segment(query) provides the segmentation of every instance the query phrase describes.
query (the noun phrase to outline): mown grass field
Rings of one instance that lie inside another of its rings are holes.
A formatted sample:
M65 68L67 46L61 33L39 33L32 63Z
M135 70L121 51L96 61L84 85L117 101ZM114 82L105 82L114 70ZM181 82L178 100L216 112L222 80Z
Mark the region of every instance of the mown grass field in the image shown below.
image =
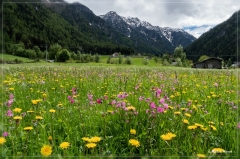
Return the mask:
M134 65L116 65L103 63L86 64L72 63L31 63L2 65L2 120L0 128L2 135L0 142L2 157L10 156L21 157L42 157L73 158L80 157L87 158L93 156L100 158L122 156L128 157L133 156L143 158L157 157L170 158L239 158L239 111L238 107L239 101L238 97L239 93L239 75L237 70L206 70L185 68L152 66Z

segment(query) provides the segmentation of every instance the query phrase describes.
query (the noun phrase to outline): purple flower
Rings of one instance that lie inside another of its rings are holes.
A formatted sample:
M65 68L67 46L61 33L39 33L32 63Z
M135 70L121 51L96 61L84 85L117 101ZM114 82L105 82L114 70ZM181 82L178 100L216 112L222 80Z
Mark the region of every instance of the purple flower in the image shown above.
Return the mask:
M151 108L155 109L156 107L155 103L153 102L151 102L150 105Z
M7 110L7 114L6 115L10 117L14 116L13 115L12 111L11 110Z
M146 111L146 114L148 114L149 110L148 108Z
M68 100L71 100L72 98L72 96L68 96Z
M9 99L13 99L14 97L13 93L12 95L11 93L9 96Z
M8 100L7 105L9 107L12 105L13 101L13 99L9 99L11 100Z
M7 132L3 132L2 136L5 137L6 137L10 134Z
M159 113L163 113L164 112L164 108L163 108L159 106L158 108L157 106L157 112Z
M87 95L89 100L93 100L92 96L93 98L93 95L91 94L89 94Z
M152 100L150 98L146 98L146 102L150 102Z
M164 104L165 100L166 99L162 98L159 100L159 103Z
M141 96L139 98L140 102L141 101L145 98Z
M110 104L113 105L117 104L116 103L116 100L112 100Z
M167 110L168 108L168 104L164 104L164 109Z
M97 101L95 101L99 104L102 104L102 100L101 99L97 99Z

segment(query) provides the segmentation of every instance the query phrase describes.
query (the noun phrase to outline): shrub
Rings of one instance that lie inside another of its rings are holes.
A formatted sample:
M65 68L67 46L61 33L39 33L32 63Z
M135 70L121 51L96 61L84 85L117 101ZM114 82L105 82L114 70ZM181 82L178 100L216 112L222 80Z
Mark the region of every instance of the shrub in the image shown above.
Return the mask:
M124 63L129 65L133 64L133 62L131 58L132 57L128 57L126 58Z
M143 65L149 65L149 60L147 58L143 58L142 61Z

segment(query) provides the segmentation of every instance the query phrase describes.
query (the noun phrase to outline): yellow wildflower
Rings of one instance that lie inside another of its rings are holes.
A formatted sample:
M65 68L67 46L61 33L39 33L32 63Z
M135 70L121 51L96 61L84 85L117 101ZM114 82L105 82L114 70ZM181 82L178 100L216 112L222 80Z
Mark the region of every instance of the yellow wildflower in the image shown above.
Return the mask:
M90 148L94 148L98 145L95 143L89 143L85 145L87 146L85 147Z
M67 149L70 145L70 143L68 142L63 142L60 144L60 148L63 149Z
M184 122L182 123L189 124L189 121L186 119L181 120Z
M33 127L25 127L24 130L27 131L33 130Z
M188 113L186 113L183 115L190 117L192 116Z
M135 129L131 129L130 132L130 134L135 135L136 134L136 130Z
M213 148L212 151L212 153L224 153L226 151L224 149L220 148Z
M48 145L44 145L41 149L41 154L44 156L50 156L52 152L52 147Z
M139 147L140 146L140 142L138 140L134 139L130 139L129 142L132 146Z
M189 128L187 129L193 130L197 128L197 126L196 125L192 125L187 127Z
M16 108L12 111L15 112L21 113L20 112L23 110L21 108Z
M6 141L7 140L3 137L0 137L0 145L4 144Z

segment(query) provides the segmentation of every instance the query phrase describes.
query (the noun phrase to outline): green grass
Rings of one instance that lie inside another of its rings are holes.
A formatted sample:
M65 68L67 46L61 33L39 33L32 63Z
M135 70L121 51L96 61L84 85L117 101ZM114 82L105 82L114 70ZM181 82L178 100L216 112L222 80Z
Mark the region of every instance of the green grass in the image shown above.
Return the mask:
M24 62L33 62L34 60L26 58L13 55L7 54L1 54L0 58L6 61L12 61L16 59L20 60Z
M217 147L233 152L221 154L224 158L232 158L238 154L239 145L236 136L239 131L236 127L238 122L236 118L240 111L232 107L239 104L239 99L236 98L238 77L237 78L235 70L209 70L173 67L147 66L140 64L140 60L134 58L136 65L124 65L100 63L30 63L7 65L2 65L4 75L2 81L3 85L2 106L2 123L0 127L0 132L8 131L10 135L6 138L7 142L2 145L1 153L3 157L16 155L17 157L24 156L41 156L41 148L46 144L52 146L52 157L57 156L65 157L72 156L76 157L105 156L156 156L166 158L181 158L189 156L185 158L197 158L195 154L204 154L210 158L216 158L221 155L209 153L212 149ZM13 110L20 107L22 112L14 112L14 116L18 115L29 110L34 110L33 114L27 112L19 124L5 116L7 109ZM83 141L83 137L93 137L94 135L102 138L92 150L86 147L87 142ZM151 108L146 99L150 97L150 101L155 103L156 107L163 106L159 101L168 96L163 103L168 104L169 108L160 114L156 109ZM171 131L177 137L164 141L160 136ZM209 130L204 131L199 127L194 130L189 130L188 125L201 124ZM3 104L8 101L11 92L14 96L14 101L10 108ZM128 139L137 139L140 143L139 147L132 146ZM63 142L69 142L71 146L63 151L59 146ZM32 126L33 130L27 132L22 129L28 126ZM209 126L210 121L214 123L215 131ZM127 111L125 108L133 105L134 109ZM137 130L135 135L130 134L131 129ZM36 104L32 103L32 100L42 99ZM36 120L35 116L41 116L44 120ZM189 124L182 123L182 119L187 119ZM56 113L50 113L49 109L55 109ZM52 141L47 140L49 136L53 137ZM190 118L184 114L189 112ZM180 111L180 116L174 113ZM161 90L160 95L156 92ZM123 97L126 92L127 96ZM61 102L62 106L58 106Z

